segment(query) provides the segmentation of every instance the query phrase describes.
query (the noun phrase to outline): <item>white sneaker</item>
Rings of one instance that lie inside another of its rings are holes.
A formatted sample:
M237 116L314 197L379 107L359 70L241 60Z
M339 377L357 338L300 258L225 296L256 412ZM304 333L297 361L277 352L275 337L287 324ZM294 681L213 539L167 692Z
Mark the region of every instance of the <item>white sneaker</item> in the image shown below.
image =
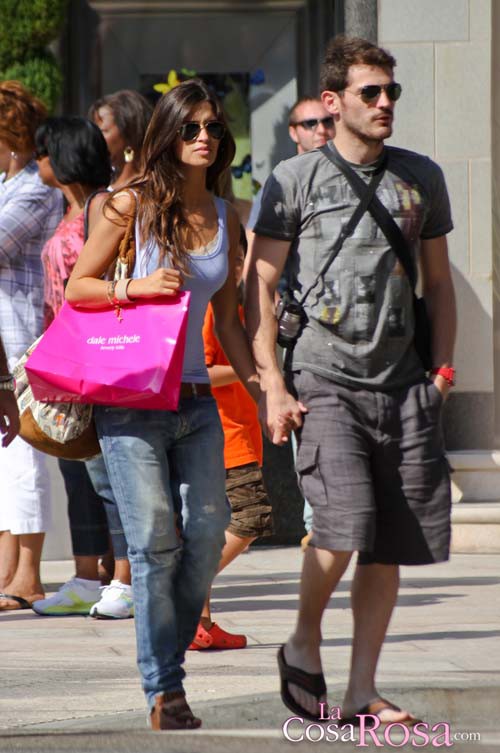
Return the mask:
M120 582L119 580L112 580L110 584L101 588L101 592L100 600L91 607L90 611L90 615L97 619L126 619L134 616L134 612L133 591L131 586Z
M51 597L33 602L31 607L37 614L53 616L76 615L88 615L92 605L99 596L101 587L100 581L88 580L75 577L62 585L58 591Z

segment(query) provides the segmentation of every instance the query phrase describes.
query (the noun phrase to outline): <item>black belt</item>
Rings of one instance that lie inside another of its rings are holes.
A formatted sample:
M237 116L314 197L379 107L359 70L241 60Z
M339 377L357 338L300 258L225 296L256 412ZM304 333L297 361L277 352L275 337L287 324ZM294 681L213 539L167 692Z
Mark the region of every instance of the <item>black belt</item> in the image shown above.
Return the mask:
M198 383L184 382L181 383L180 396L181 399L191 398L195 398L203 396L211 396L212 394L211 385L208 383Z

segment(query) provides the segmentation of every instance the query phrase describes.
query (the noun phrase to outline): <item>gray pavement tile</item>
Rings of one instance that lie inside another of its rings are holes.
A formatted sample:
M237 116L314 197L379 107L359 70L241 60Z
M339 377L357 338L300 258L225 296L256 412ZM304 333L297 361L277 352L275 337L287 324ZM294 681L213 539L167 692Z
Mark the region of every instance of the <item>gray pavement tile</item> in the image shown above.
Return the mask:
M0 710L0 750L50 751L165 751L165 736L146 733L144 705L135 664L134 621L97 622L88 618L43 618L26 612L0 614L1 657ZM451 562L422 568L403 568L401 594L380 663L379 683L383 692L428 717L448 719L459 729L494 734L500 699L498 635L500 630L500 555L454 555ZM249 648L236 652L194 652L188 653L186 690L193 707L204 714L204 734L168 737L168 752L280 750L291 745L280 737L280 725L287 716L279 697L275 657L277 648L293 628L302 556L298 548L257 548L239 558L217 579L214 591L214 616L225 628L249 634ZM324 641L322 651L331 704L340 702L348 669L352 623L348 596L352 565L326 612L323 625ZM60 584L72 575L72 563L43 563L45 582ZM344 742L340 749L345 753L352 747ZM294 749L302 749L303 743L293 743ZM456 750L465 752L464 742Z

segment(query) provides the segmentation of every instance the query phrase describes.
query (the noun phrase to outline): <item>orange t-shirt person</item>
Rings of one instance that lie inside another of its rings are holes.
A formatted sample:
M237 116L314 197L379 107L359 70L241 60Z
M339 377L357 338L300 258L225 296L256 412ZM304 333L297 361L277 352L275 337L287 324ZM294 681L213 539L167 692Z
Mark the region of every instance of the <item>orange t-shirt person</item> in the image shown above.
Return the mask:
M213 395L216 401L225 437L226 494L231 507L231 520L225 533L226 542L223 548L218 573L222 570L253 542L258 537L272 535L272 508L265 489L262 473L263 443L257 408L231 366L215 334L213 308L209 304L205 317L203 331L206 364L208 369ZM227 633L211 619L209 592L204 604L196 634L190 646L190 650L244 648L248 642L245 635ZM241 284L246 244L245 230L241 228L238 254L234 272L237 285ZM243 311L240 305L238 314L243 322Z
M224 432L225 440L224 458L226 470L256 461L261 468L263 459L263 443L261 429L258 418L257 406L239 380L234 381L234 372L215 334L214 327L214 316L211 304L209 304L204 321L203 332L206 365L209 369L215 366L228 366L228 378L232 382L211 388L216 401ZM240 318L243 322L243 311L240 305L239 310Z

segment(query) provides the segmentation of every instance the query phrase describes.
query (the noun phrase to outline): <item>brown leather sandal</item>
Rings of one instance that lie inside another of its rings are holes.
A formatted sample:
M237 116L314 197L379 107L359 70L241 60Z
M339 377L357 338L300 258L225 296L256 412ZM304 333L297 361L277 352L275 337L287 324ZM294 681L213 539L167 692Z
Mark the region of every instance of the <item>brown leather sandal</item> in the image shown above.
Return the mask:
M199 728L202 723L201 719L194 716L186 700L184 691L174 691L160 694L156 696L155 703L150 715L152 731L171 730L191 730Z

